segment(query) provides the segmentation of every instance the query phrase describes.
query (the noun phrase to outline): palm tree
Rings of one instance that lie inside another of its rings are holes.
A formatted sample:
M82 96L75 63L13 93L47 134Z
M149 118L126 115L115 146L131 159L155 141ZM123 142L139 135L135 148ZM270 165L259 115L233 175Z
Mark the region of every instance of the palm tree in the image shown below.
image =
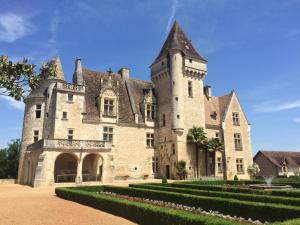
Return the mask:
M204 149L206 145L207 141L206 133L205 133L203 128L201 127L197 127L193 126L193 127L189 129L187 136L187 142L195 145L195 149L196 167L196 176L199 177L199 161L198 157L199 153L199 149L202 148Z
M207 163L209 159L208 155L210 155L210 157L213 157L213 165L215 165L215 158L213 153L215 153L217 151L221 151L222 153L222 160L224 163L224 155L223 157L224 151L224 146L222 142L221 142L219 138L212 138L207 142L206 149L206 161ZM206 162L206 175L208 175L207 170L208 172L207 164Z

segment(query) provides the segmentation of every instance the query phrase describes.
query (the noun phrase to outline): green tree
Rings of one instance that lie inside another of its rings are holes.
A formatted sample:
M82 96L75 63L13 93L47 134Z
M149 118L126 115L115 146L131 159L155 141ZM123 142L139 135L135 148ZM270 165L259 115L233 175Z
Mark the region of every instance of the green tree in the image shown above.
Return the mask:
M222 160L224 163L224 155L223 157L224 150L223 152L224 146L222 142L221 142L219 138L212 138L208 140L206 147L207 147L206 156L206 161L207 163L209 161L209 157L211 157L213 160L213 165L215 165L215 152L217 151L221 151L222 153ZM206 170L207 171L208 171L207 164L206 162Z
M176 164L177 174L180 180L185 179L186 179L187 175L186 164L186 162L182 160L180 161Z
M195 145L195 149L196 167L196 176L199 177L199 161L198 157L200 149L206 150L207 140L206 133L205 133L203 128L201 127L196 127L194 126L188 130L187 139L188 143L193 144Z
M20 149L21 143L20 139L17 139L13 140L9 143L7 148L0 150L0 178L6 178L13 179L17 178L18 169L19 159Z
M43 63L40 69L40 72L38 73L35 72L35 65L28 63L28 59L23 59L23 60L15 63L10 60L7 56L0 56L0 95L10 96L11 97L18 101L24 98L29 91L38 87L41 76L47 73L51 76L55 76L55 70L50 62L46 63Z
M6 164L7 162L6 149L0 149L0 179L2 179L6 178L6 169L7 165Z

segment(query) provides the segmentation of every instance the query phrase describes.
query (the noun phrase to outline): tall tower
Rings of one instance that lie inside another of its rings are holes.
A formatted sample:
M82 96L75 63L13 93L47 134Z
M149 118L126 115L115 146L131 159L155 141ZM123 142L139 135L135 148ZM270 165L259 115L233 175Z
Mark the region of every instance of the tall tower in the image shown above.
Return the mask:
M43 74L40 81L39 86L35 89L24 99L25 107L23 124L22 137L21 150L19 162L18 175L18 183L25 184L33 185L33 183L29 183L33 175L29 172L36 166L31 158L29 153L27 150L27 146L39 140L49 136L50 123L51 123L50 119L54 116L48 112L52 109L50 103L54 101L52 98L52 92L56 83L59 82L64 82L64 75L63 71L59 57L56 57L51 60L50 66L51 65L55 71L55 76L52 77L48 74Z
M186 135L189 129L193 126L205 126L204 109L203 80L207 72L207 60L200 55L193 46L191 41L184 32L176 20L159 54L150 67L151 71L151 78L154 83L157 97L158 131L158 139L160 155L160 161L162 169L160 173L172 177L175 173L174 163L179 160L183 160L187 162L188 167L194 168L193 156L186 141Z

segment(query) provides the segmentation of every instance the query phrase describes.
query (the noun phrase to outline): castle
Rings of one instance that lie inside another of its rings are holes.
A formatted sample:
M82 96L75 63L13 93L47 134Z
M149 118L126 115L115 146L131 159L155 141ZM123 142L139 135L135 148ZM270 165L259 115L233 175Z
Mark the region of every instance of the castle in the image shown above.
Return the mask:
M207 60L198 53L178 23L175 22L158 56L151 65L151 82L131 78L127 68L121 68L117 74L110 72L98 72L83 68L80 57L75 60L75 71L73 75L73 83L66 82L59 58L55 58L52 63L56 71L56 77L44 75L38 88L33 90L25 100L25 108L18 182L34 186L46 186L64 182L82 183L89 182L110 182L123 179L143 179L164 177L176 180L176 165L181 159L185 161L189 179L209 176L233 178L236 174L240 179L248 179L247 167L253 163L249 123L234 91L224 96L212 96L211 87L203 84L207 71ZM208 138L219 138L224 144L224 150L215 152L209 157L205 157L205 151L201 150L195 154L195 146L187 142L187 132L194 126L204 128Z

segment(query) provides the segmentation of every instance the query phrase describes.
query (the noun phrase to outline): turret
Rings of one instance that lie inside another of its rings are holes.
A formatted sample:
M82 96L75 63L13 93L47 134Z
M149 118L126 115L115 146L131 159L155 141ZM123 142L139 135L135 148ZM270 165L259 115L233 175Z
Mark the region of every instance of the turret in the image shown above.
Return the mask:
M79 85L83 85L84 81L83 80L83 75L81 62L81 58L76 58L75 63L75 70L73 76L73 83Z

